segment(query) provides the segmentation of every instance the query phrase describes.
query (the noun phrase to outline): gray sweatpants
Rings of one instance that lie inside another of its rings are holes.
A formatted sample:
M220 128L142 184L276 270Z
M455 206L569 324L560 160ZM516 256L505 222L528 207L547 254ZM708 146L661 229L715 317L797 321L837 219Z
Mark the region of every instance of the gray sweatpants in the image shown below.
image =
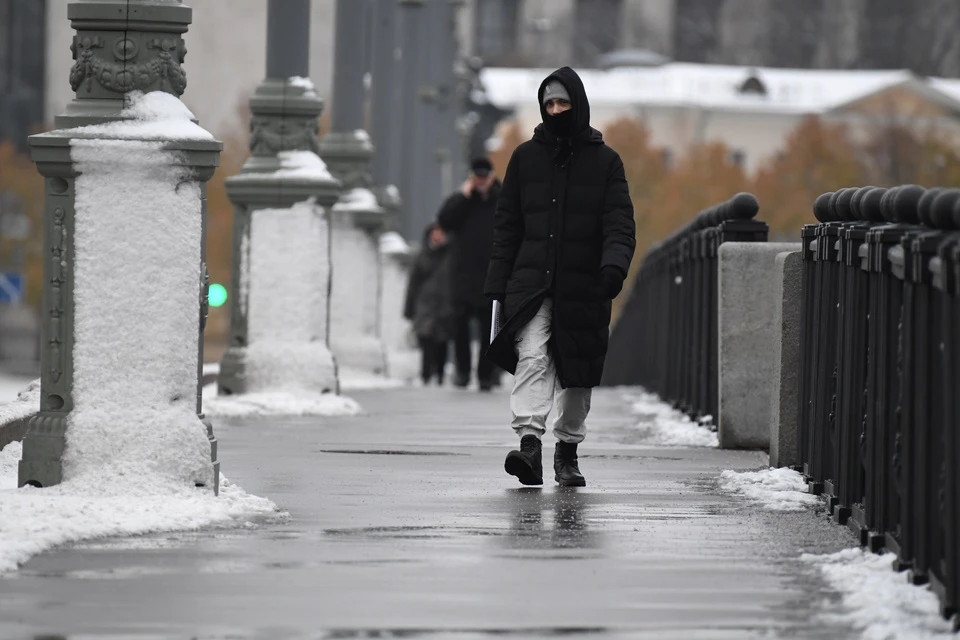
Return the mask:
M512 427L519 436L532 435L542 438L551 409L556 405L556 412L553 424L553 433L558 440L570 443L579 443L584 439L586 432L585 421L590 408L592 390L588 388L562 388L558 379L554 361L548 347L551 335L553 301L549 298L544 300L537 314L517 335L518 360L511 397Z

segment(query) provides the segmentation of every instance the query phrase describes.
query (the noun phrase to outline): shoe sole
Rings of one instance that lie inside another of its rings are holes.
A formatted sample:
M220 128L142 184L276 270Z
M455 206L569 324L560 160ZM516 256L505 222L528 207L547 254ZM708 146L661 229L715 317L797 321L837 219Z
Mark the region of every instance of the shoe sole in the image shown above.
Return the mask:
M585 487L586 483L585 478L575 480L568 482L562 482L559 476L555 476L555 480L560 486L571 487Z
M521 484L530 486L535 485L543 485L542 475L538 477L522 458L508 454L504 464L505 471L510 475L517 477Z

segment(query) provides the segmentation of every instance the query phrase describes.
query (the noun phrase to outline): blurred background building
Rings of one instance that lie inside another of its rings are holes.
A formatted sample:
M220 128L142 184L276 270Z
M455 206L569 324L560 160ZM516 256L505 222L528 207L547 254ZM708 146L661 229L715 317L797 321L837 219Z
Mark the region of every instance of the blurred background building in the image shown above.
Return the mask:
M0 0L0 140L10 140L21 150L25 150L27 135L42 124L46 87L45 81L47 29L46 14L46 2L39 0Z

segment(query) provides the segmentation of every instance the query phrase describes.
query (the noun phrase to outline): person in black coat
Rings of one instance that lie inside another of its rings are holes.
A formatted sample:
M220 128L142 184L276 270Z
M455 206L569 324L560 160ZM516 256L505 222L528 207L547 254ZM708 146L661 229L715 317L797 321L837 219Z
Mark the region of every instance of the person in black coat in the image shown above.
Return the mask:
M491 315L490 303L484 295L484 285L491 254L493 235L493 221L500 185L493 173L490 161L481 157L471 163L471 174L460 190L445 201L437 216L438 225L452 237L452 279L452 296L455 313L454 328L454 351L456 367L455 386L466 387L469 383L472 369L471 338L471 322L476 320L479 327L480 353L476 370L479 389L487 392L494 384L497 373L493 365L485 355L489 342Z
M410 272L405 300L404 317L413 322L413 329L422 353L421 378L426 386L434 377L439 385L443 384L449 342L453 334L453 312L450 296L449 246L446 235L436 224L430 224L425 232L422 246Z
M508 453L504 469L524 484L542 484L541 441L549 413L556 404L553 431L557 441L554 457L555 480L563 486L585 486L577 461L577 446L584 438L592 388L600 383L608 342L612 299L620 292L635 250L635 227L632 204L620 156L603 142L602 135L590 126L590 106L580 77L567 66L546 77L537 93L543 122L536 127L533 138L517 147L509 161L495 213L492 252L484 290L488 298L502 301L502 327L488 350L488 358L516 376L511 398L512 426L521 439L520 449Z

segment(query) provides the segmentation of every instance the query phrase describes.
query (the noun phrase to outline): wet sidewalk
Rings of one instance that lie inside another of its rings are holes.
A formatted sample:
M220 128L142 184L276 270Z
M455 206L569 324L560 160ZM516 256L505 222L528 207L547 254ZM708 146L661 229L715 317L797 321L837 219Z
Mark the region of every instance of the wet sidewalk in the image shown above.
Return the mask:
M32 638L44 634L81 637L348 638L486 637L709 638L846 638L849 631L822 622L813 614L826 593L815 570L798 559L801 552L828 553L853 544L847 531L809 513L767 513L716 489L716 479L723 469L754 469L766 464L760 453L645 447L623 390L597 391L588 440L581 449L581 467L589 482L585 489L558 489L547 471L543 488L523 488L502 471L503 454L516 443L507 425L508 395L432 389L396 389L352 393L366 411L359 417L215 422L225 475L252 493L270 498L291 514L287 520L247 529L163 535L80 544L34 557L14 578L0 581L0 638ZM551 465L553 438L544 439L545 468Z

